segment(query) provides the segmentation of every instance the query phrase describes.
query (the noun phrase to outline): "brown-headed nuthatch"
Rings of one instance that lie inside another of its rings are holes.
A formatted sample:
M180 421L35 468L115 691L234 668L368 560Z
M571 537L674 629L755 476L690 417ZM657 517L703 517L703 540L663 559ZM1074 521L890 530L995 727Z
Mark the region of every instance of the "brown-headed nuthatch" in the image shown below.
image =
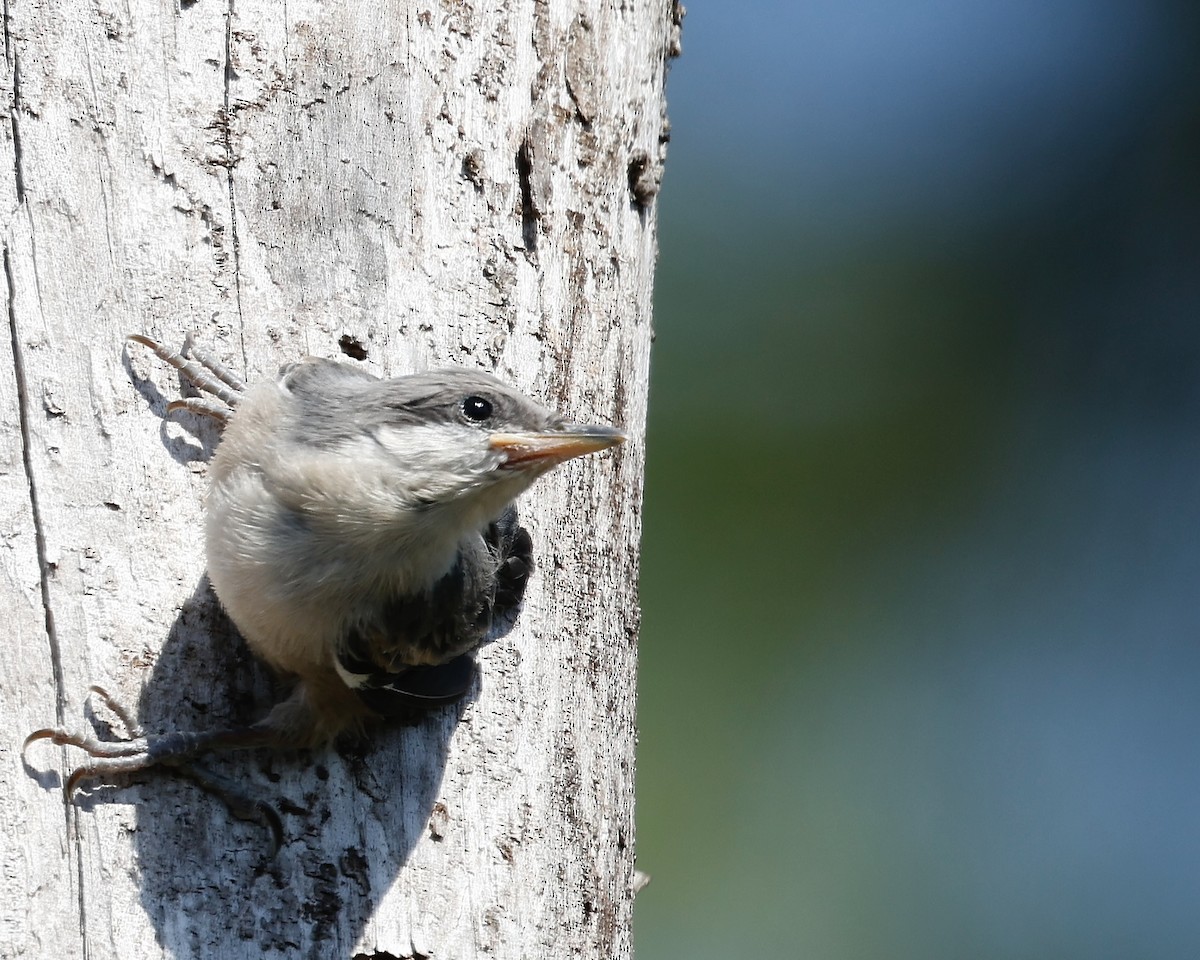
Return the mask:
M57 729L36 730L25 743L45 739L82 748L92 759L70 776L68 793L81 782L162 764L183 765L207 750L239 747L320 745L372 719L452 702L466 694L476 675L472 653L483 641L495 616L516 612L532 565L532 540L518 524L513 500L544 473L571 458L613 447L625 434L607 426L573 425L487 374L465 370L446 370L382 380L346 363L313 358L286 365L275 378L246 387L216 360L193 348L190 360L142 335L129 338L148 347L208 395L171 404L215 417L227 424L211 465L206 527L207 572L218 598L253 652L278 672L296 680L291 694L257 723L241 729L142 736L125 712L94 687L130 728L131 739L110 741Z

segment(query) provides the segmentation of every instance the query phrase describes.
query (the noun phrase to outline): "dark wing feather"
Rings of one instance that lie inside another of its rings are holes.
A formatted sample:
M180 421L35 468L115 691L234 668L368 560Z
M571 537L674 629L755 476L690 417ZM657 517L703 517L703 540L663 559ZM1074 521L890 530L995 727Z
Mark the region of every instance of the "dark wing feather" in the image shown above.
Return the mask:
M532 565L532 544L527 532L518 525L516 510L512 507L483 531L464 540L453 568L426 593L385 598L369 617L349 630L339 649L339 664L343 675L370 709L388 715L456 701L468 692L476 674L471 654L485 639L496 616L511 616L520 604Z

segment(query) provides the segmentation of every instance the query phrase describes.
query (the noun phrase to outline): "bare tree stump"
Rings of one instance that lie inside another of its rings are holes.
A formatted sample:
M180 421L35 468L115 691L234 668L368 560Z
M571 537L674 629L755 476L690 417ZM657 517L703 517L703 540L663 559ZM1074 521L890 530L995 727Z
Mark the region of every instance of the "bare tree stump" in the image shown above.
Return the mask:
M663 84L681 13L669 3L389 1L373 4L196 0L79 4L8 0L4 12L8 116L0 131L4 282L10 336L3 338L0 395L6 411L0 455L0 584L9 653L0 661L4 845L0 892L0 957L629 957L634 878L633 776L637 566L655 235L654 204L665 139ZM516 629L482 649L479 696L406 729L383 728L364 746L302 754L240 753L214 767L284 810L285 844L273 859L268 835L183 779L156 773L64 801L60 785L80 754L39 743L21 760L23 735L45 725L84 726L88 684L100 683L131 705L149 732L257 717L274 701L273 685L220 612L203 575L202 516L206 463L220 436L213 425L164 409L180 388L172 371L122 336L143 331L177 347L187 331L251 380L305 354L339 356L385 376L452 364L485 368L573 418L622 424L634 438L613 456L576 461L542 480L519 504L539 562Z

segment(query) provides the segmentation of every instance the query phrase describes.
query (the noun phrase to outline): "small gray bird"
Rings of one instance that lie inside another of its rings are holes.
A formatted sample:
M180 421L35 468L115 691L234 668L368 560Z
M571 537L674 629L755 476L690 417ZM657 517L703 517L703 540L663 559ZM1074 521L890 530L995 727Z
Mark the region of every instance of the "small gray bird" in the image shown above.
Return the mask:
M257 746L306 747L321 745L376 718L454 702L470 690L476 670L472 654L488 633L495 616L515 613L532 567L532 543L518 523L513 501L543 473L571 458L613 447L626 439L621 431L605 426L573 425L487 374L465 370L446 370L382 380L346 363L311 358L282 367L277 377L246 387L219 362L192 347L190 360L144 336L132 335L208 395L170 404L214 417L226 425L211 467L206 526L207 571L218 598L253 652L282 675L296 679L291 695L250 728L142 736L132 719L101 689L93 688L127 726L131 739L112 741L56 729L37 730L27 738L77 746L93 758L68 778L67 793L84 781L165 764L181 766L207 750Z

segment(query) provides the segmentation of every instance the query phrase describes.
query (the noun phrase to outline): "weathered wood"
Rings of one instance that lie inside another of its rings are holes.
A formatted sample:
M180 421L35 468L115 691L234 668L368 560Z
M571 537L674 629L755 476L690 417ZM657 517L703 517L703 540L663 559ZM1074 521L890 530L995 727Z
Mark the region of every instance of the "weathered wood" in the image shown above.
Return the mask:
M0 955L50 957L628 957L631 951L636 588L654 241L654 199L664 140L663 79L672 44L671 3L388 1L371 4L207 0L78 4L10 0L4 5L7 115L0 127L0 208L9 337L0 338L0 586L9 652L0 663L0 782L5 790ZM540 482L522 501L539 560L517 628L482 650L479 697L406 730L386 729L358 748L295 755L235 754L211 766L284 808L285 845L273 860L262 825L241 821L190 782L162 774L88 792L65 806L59 787L80 753L36 743L23 767L19 742L28 731L60 722L83 727L87 686L99 682L132 706L146 729L203 728L261 713L275 694L218 609L204 579L201 533L205 464L220 435L213 424L163 411L179 387L171 371L122 335L143 330L177 347L186 330L250 379L302 354L354 354L381 376L452 363L483 367L578 419L623 424L635 438L613 456L575 461Z

